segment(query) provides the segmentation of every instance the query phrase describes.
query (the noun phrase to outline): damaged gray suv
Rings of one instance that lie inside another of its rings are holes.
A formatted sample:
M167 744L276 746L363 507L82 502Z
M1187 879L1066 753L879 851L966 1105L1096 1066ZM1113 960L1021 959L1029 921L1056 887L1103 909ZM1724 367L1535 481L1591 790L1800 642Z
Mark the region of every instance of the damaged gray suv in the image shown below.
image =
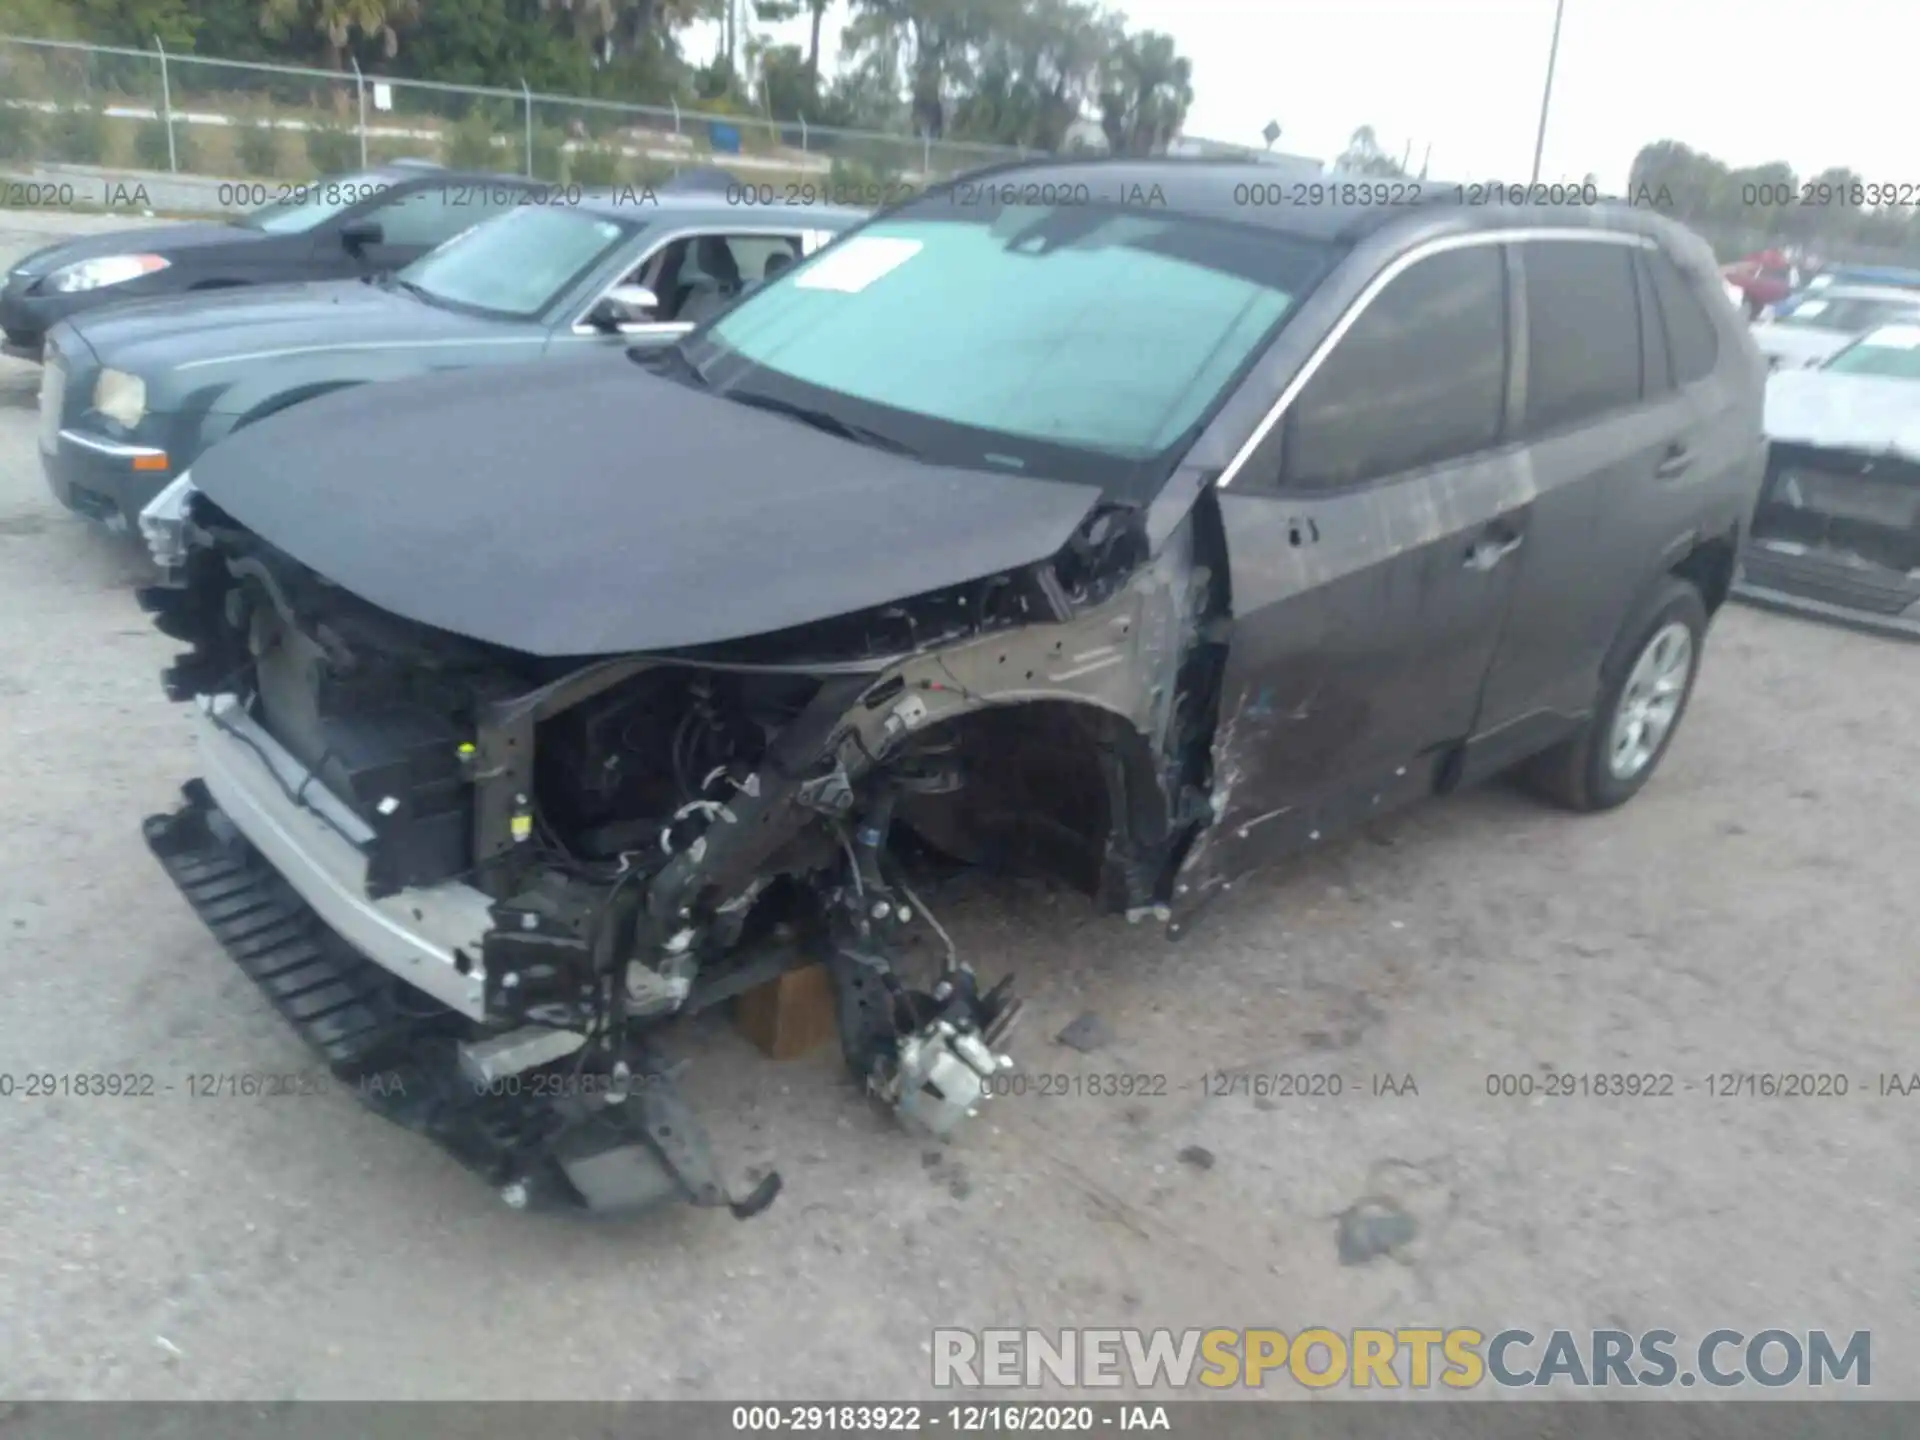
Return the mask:
M165 678L171 697L193 703L202 774L145 833L161 864L236 961L371 1105L443 1142L517 1205L552 1201L609 1210L674 1197L754 1214L780 1184L731 1180L671 1083L659 1041L673 1022L803 964L831 973L844 1060L872 1096L943 1137L981 1107L1019 1007L1006 982L984 987L911 886L928 858L1064 876L1111 911L1173 928L1255 862L1313 846L1393 807L1515 767L1574 810L1613 807L1645 785L1677 729L1763 473L1762 363L1702 243L1650 211L1356 203L1372 186L1322 186L1331 204L1275 205L1258 166L1135 161L1021 166L956 182L874 217L663 352L428 377L317 399L215 446L142 517L149 543L182 583L143 593L161 629L190 646Z

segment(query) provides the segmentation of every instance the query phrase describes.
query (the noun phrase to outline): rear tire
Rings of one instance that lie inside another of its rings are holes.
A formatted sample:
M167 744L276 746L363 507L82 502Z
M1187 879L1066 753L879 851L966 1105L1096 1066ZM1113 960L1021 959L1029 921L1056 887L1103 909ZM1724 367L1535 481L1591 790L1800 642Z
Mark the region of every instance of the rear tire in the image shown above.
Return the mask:
M1689 582L1669 576L1623 630L1602 668L1600 692L1593 714L1580 732L1533 759L1523 773L1528 784L1543 796L1575 812L1595 812L1615 808L1639 792L1658 767L1683 718L1699 665L1709 615L1699 591Z

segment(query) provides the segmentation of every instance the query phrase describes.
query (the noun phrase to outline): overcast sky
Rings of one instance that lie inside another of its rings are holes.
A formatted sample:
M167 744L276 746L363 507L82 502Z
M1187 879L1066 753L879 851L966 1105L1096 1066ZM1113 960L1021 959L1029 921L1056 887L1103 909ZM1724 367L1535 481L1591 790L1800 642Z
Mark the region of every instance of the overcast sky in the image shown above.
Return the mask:
M1920 55L1920 0L1823 0L1807 7L1784 0L1567 0L1542 169L1543 178L1577 179L1591 170L1608 189L1624 186L1633 155L1648 140L1675 138L1738 166L1783 158L1805 177L1828 165L1848 164L1872 183L1920 183L1920 160L1911 125L1915 57ZM1371 124L1384 147L1397 154L1410 143L1415 168L1429 143L1436 179L1525 179L1530 171L1555 0L1124 0L1113 5L1137 28L1169 31L1193 64L1194 99L1187 134L1256 146L1269 118L1283 126L1279 149L1326 159L1339 152L1355 128ZM841 4L833 6L822 54L838 60ZM773 29L775 37L806 44L805 20Z

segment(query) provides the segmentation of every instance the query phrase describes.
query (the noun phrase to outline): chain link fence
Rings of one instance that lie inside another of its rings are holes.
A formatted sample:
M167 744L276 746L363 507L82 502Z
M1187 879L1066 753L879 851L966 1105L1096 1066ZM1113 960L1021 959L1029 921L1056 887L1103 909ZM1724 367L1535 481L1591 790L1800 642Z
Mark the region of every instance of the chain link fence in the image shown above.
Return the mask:
M229 180L296 180L411 156L453 167L507 171L557 183L597 186L656 183L686 167L721 165L745 181L774 184L924 183L1021 155L1007 148L551 94L522 89L471 86L248 62L150 50L0 36L0 162L92 166Z

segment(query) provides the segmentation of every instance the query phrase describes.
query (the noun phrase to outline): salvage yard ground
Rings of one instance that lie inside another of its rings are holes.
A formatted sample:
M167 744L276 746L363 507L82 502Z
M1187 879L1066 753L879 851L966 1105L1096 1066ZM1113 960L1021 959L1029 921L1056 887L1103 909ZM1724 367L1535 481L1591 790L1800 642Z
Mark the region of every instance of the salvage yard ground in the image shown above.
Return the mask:
M1018 971L1030 1008L1011 1045L1027 1076L1164 1075L1164 1094L1003 1097L947 1150L909 1137L852 1092L832 1049L776 1065L715 1019L682 1037L689 1089L730 1165L778 1166L787 1191L752 1223L685 1208L597 1224L515 1214L436 1150L332 1094L201 1098L189 1077L312 1072L312 1060L191 914L143 847L139 827L194 772L184 715L162 699L157 676L174 649L135 608L139 554L56 507L34 453L34 367L0 360L0 713L7 825L0 832L0 1084L0 1315L0 1397L867 1398L927 1394L931 1326L1603 1327L1872 1330L1876 1397L1920 1397L1919 1099L1879 1095L1878 1076L1920 1072L1920 649L1734 607L1716 624L1692 710L1659 777L1624 811L1576 820L1502 785L1428 806L1236 889L1178 944L1040 888L969 880L925 897L983 971ZM1487 1077L1546 1072L1672 1073L1670 1099L1493 1098ZM1712 1098L1705 1078L1719 1072L1845 1074L1845 1098ZM1343 1264L1340 1216L1371 1196L1408 1216L1412 1237L1391 1253ZM25 1075L153 1075L153 1098L26 1098ZM1345 1094L1309 1100L1210 1093L1216 1075L1340 1075ZM0 213L0 263L60 233L113 222ZM1053 1038L1086 1011L1106 1035L1085 1053Z

